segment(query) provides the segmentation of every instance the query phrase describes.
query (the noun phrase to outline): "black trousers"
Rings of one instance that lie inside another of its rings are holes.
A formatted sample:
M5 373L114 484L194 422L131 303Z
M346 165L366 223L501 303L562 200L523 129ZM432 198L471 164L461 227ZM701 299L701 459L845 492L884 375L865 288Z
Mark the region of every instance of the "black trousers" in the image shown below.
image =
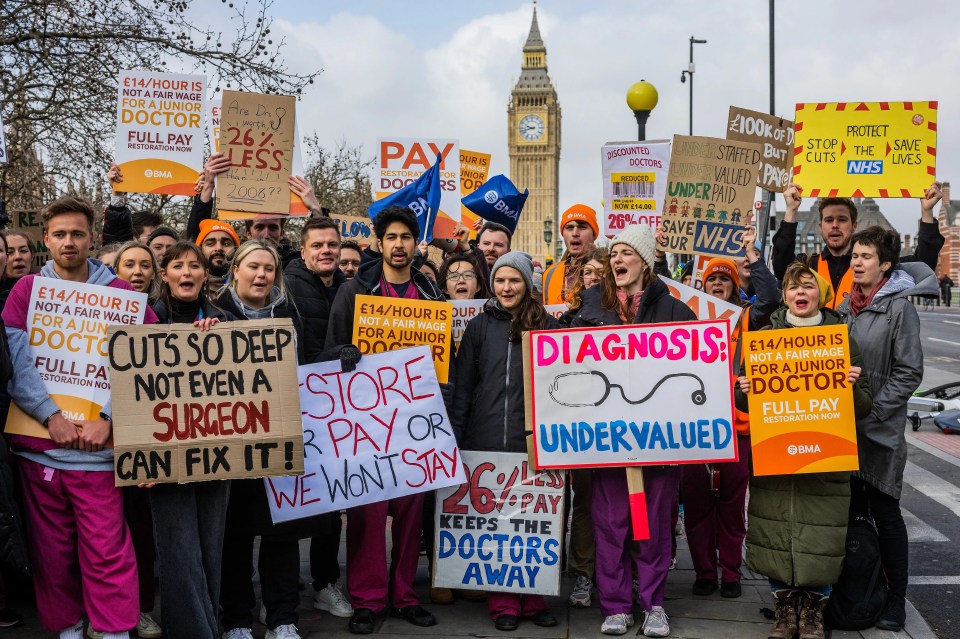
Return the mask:
M900 502L857 477L851 477L851 493L850 516L872 517L878 531L882 564L889 581L891 594L902 597L906 596L909 556L907 531L900 508Z
M336 584L341 575L338 557L341 537L342 523L340 510L319 516L316 529L311 539L310 550L310 565L314 588L318 592L331 584Z

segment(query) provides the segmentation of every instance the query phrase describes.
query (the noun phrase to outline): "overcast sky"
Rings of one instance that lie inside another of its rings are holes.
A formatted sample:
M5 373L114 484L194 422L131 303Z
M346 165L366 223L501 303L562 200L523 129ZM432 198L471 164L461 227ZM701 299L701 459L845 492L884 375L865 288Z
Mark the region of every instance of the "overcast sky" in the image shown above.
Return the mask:
M341 138L374 156L377 136L459 138L461 148L492 153L492 174L509 172L506 111L509 94L520 71L521 49L530 25L533 2L497 0L470 3L452 2L322 1L278 0L272 5L276 32L286 35L285 58L292 69L325 69L297 107L301 134L316 130L322 143L331 146ZM689 85L680 83L681 70L687 68L690 35L709 41L695 49L694 134L723 137L725 120L730 104L762 111L769 110L768 4L766 0L693 1L541 0L536 7L548 55L548 68L562 107L562 148L560 164L560 210L579 201L599 208L601 198L600 147L606 141L636 139L636 123L624 100L626 89L641 78L657 86L660 98L646 128L649 140L687 133ZM793 119L795 102L939 100L938 179L948 180L957 172L960 101L960 10L957 3L916 0L809 1L776 4L776 113ZM880 206L901 232L914 233L920 207L915 201L884 200Z

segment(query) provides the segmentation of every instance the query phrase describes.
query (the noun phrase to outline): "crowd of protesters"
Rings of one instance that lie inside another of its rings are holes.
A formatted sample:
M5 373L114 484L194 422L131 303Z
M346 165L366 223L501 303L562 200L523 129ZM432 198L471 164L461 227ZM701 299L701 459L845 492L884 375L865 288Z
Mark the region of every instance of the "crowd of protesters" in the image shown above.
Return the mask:
M41 212L49 260L33 275L34 248L28 235L13 229L0 235L0 300L3 324L0 369L3 416L13 404L48 429L49 440L17 434L0 439L0 560L24 568L29 563L41 623L64 639L144 637L252 639L253 621L260 617L270 639L299 638L300 540L308 537L314 608L348 620L350 633L371 634L386 613L423 628L438 623L413 589L422 544L432 545L433 495L419 493L346 510L346 574L338 561L344 517L338 512L292 524L272 524L262 481L254 479L114 487L109 404L97 419L78 423L62 414L33 364L27 331L27 308L36 275L147 294L146 323L186 323L204 332L216 324L274 317L293 320L299 364L331 360L353 367L361 356L352 343L355 297L362 294L418 300L487 300L467 326L442 393L459 446L468 451L526 452L521 334L530 330L689 321L697 319L657 276L668 273L661 232L631 225L611 239L602 237L592 207L574 204L560 218L565 255L539 276L540 265L511 247L511 230L490 222L478 227L475 240L461 225L438 265L429 261L415 214L406 208L388 207L373 220L373 243L365 248L341 238L339 223L324 215L308 182L295 175L289 184L311 211L296 240L287 235L286 219L250 219L238 229L214 216L215 177L229 167L229 160L215 153L205 165L184 233L168 228L157 212L131 212L125 194L115 192L104 213L102 237L93 235L99 215L85 199L67 195L47 204ZM576 578L568 605L589 608L597 596L604 634L624 635L642 614L640 633L648 637L670 636L664 591L676 558L675 531L680 503L695 572L692 594L740 598L743 547L749 567L768 578L776 608L770 638L823 638L823 611L842 565L849 518L865 517L875 524L890 592L876 627L900 631L905 621L907 534L899 503L906 460L905 404L923 377L919 321L910 296L939 296L942 285L934 274L943 240L931 213L941 192L936 182L924 196L916 254L901 258L899 236L878 227L857 229L857 206L849 199L825 198L817 202L825 252L809 256L793 254L801 187L787 188L787 216L774 237L769 269L750 226L743 235L744 259L711 259L695 277L706 293L745 309L731 333L739 458L737 462L643 468L650 538L632 540L626 473L621 467L573 471L567 571ZM752 381L740 371L743 332L840 324L848 325L860 471L752 477L748 403ZM542 596L432 588L431 601L485 600L495 628L508 633L525 621L548 627L558 623ZM0 627L21 621L0 595ZM566 304L569 310L557 320L546 312L544 304ZM255 595L253 555L257 537L260 605ZM122 184L122 171L114 164L106 175L111 185ZM392 556L388 560L384 534L391 515ZM158 593L160 624L152 611ZM689 266L676 279L691 278ZM781 507L788 494L795 507Z

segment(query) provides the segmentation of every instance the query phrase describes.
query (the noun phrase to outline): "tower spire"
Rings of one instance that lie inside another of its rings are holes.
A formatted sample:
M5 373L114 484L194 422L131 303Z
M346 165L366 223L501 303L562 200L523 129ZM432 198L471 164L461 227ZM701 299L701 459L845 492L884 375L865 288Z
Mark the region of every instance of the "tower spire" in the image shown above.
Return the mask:
M525 52L545 51L545 46L541 36L537 19L536 4L536 0L534 0L533 15L530 30L526 41L523 48L524 53Z

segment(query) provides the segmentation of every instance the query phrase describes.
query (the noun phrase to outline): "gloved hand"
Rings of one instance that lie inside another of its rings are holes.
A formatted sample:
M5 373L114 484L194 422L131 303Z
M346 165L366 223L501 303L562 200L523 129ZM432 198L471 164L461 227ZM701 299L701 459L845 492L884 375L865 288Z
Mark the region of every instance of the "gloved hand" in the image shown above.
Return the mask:
M342 346L339 352L339 358L341 365L341 370L344 372L351 372L355 369L361 358L361 352L354 344Z

